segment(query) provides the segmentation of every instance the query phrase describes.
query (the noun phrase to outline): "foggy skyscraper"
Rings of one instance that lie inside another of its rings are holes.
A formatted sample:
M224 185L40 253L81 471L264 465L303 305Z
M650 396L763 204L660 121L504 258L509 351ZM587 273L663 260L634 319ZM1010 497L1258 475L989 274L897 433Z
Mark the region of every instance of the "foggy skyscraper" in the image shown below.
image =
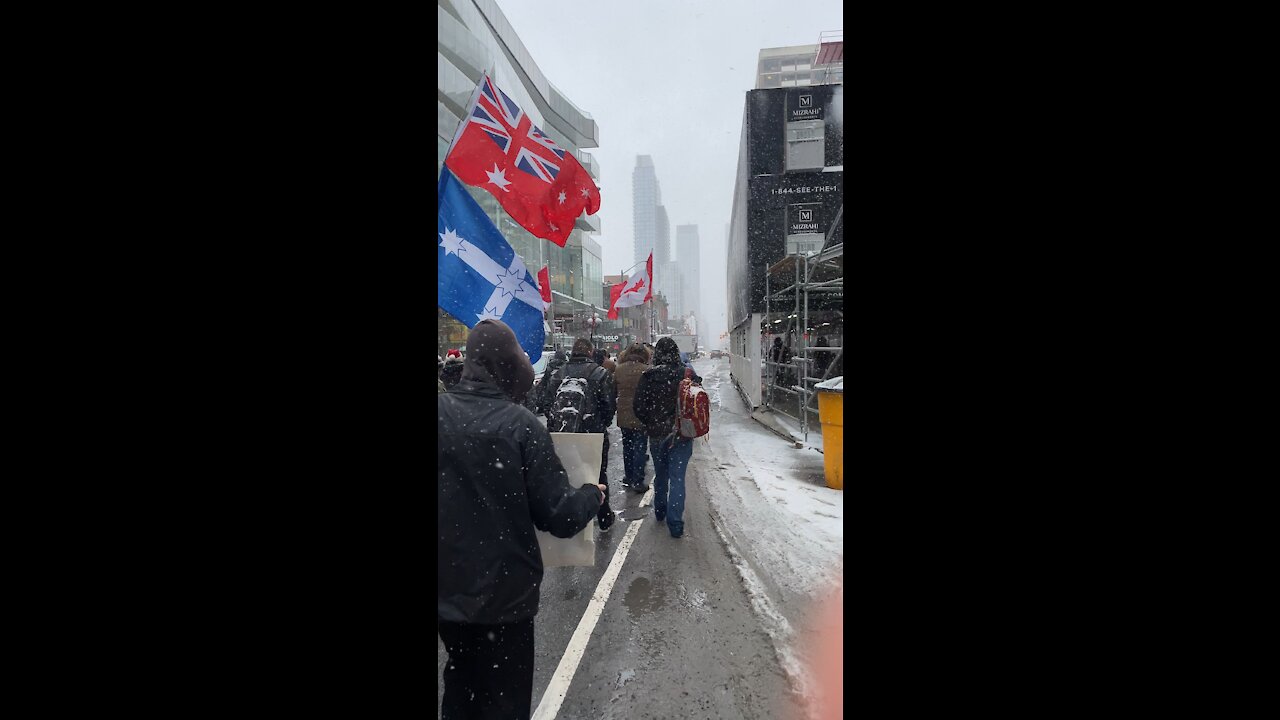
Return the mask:
M659 204L655 211L656 223L654 258L654 289L667 298L670 317L677 317L682 314L680 269L676 262L672 261L670 250L671 244L671 233L669 217L665 207Z
M666 208L659 203L655 209L656 223L654 254L654 260L655 266L662 264L664 265L672 260L670 249L671 245L671 225Z
M661 202L660 188L651 156L638 154L633 172L633 229L634 245L633 262L642 264L648 257L650 252L655 251L657 243L657 208ZM658 263L664 261L659 259L658 253L654 252L655 274Z
M691 312L701 316L699 288L701 284L698 225L688 224L676 226L677 249L676 254L681 278L680 305L681 316Z
M643 263L653 252L653 290L667 298L670 317L678 317L682 310L682 273L673 260L671 250L671 227L667 211L662 204L660 187L652 157L647 155L637 155L633 176L633 219L634 241L633 263Z

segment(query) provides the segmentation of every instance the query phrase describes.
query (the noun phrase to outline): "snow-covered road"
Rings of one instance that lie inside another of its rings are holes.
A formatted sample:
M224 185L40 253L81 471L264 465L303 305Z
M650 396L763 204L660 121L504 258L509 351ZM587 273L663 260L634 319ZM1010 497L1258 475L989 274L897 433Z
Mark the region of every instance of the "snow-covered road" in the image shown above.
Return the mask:
M754 609L774 643L779 660L796 690L807 693L814 689L806 686L807 673L801 669L807 644L801 637L811 624L808 617L843 575L843 492L825 487L822 455L811 447L797 448L750 418L750 411L732 385L727 359L702 359L694 363L712 400L712 430L707 441L700 440L690 468L706 491L716 527L740 573Z
M564 688L558 718L662 718L689 717L800 720L805 704L795 693L813 698L812 669L802 668L809 643L800 638L828 583L842 572L843 494L822 485L822 455L812 449L798 449L752 420L729 380L727 360L694 360L712 402L712 426L706 440L697 439L688 474L685 536L677 541L652 517L652 508L616 481L622 477L621 438L617 426L610 427L610 496L620 519L608 534L590 527L598 541L595 567L551 567L545 572L535 630L534 708L554 689L553 679L596 595L602 600L577 668ZM630 546L609 588L601 588L601 579L624 544ZM438 642L438 681L448 657ZM641 524L630 543L623 542L633 524ZM652 463L645 474L652 482Z

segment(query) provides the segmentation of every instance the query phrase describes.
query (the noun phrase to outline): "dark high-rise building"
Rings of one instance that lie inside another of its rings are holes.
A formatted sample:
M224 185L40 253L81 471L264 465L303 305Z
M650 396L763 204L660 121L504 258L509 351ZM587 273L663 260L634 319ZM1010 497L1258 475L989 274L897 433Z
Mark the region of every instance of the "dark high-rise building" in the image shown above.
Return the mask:
M843 84L828 84L751 90L746 93L738 168L727 248L727 325L730 332L730 354L735 356L733 378L746 397L755 405L761 404L762 323L766 323L766 270L789 256L799 257L842 242L843 152ZM778 318L768 318L767 338L781 336L793 352L811 340L811 328L797 327L794 309ZM843 295L809 294L809 309L816 313L829 312L842 305ZM839 321L832 318L822 332L827 332ZM777 292L783 288L773 284L769 292Z

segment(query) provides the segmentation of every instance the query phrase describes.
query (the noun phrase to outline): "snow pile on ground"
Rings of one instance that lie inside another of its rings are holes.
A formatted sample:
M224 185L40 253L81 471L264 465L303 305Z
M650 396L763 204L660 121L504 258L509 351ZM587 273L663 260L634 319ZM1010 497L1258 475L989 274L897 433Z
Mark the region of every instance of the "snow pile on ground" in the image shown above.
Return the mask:
M746 470L762 496L769 504L769 511L780 514L782 523L788 526L791 533L803 528L804 536L809 542L804 554L824 565L843 554L843 491L826 487L822 455L809 448L796 448L764 429L730 427L724 433L737 455L744 461Z
M832 390L843 390L843 376L838 376L815 385L815 389Z

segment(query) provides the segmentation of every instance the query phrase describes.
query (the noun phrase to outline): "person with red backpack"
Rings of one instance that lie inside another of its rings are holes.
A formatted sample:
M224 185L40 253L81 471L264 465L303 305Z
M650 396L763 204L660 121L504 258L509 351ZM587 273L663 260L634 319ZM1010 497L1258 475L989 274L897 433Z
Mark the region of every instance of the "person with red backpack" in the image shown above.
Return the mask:
M701 377L682 363L678 346L671 338L662 338L656 343L653 360L654 367L644 372L637 387L634 402L635 415L643 423L650 442L650 453L654 463L654 504L655 518L660 522L665 522L673 538L681 538L684 532L685 476L692 453L694 438L706 434L709 421L709 412L705 393L701 389ZM694 421L700 407L702 416Z

